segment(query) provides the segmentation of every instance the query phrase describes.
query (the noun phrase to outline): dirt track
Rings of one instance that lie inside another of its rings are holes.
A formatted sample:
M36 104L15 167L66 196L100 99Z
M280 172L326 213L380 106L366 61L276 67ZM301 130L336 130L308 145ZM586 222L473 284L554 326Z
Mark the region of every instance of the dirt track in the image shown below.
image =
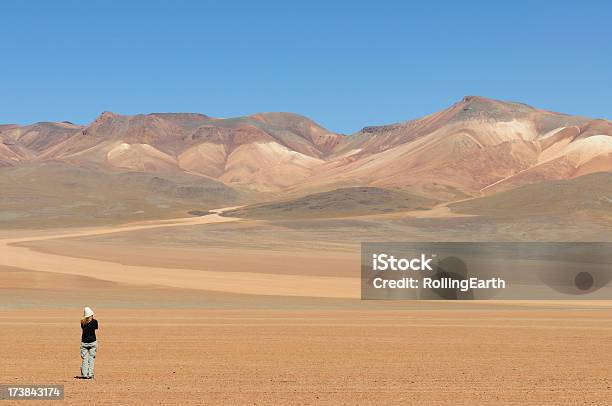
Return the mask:
M131 284L148 284L175 288L196 289L242 294L344 298L357 298L359 294L359 278L299 275L281 275L263 272L228 272L221 270L181 269L147 266L127 265L115 262L56 255L32 250L14 244L54 239L91 236L148 229L231 222L241 220L237 218L221 217L218 213L226 209L219 209L210 215L202 217L152 222L115 227L100 227L60 233L25 236L0 240L0 266L12 267L26 270L93 277L100 280Z

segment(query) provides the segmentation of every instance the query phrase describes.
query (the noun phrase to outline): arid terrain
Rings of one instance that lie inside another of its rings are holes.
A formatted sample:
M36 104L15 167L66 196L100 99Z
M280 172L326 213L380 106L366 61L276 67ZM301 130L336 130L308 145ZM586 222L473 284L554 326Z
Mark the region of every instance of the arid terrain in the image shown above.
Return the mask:
M576 210L609 211L611 198L609 189L599 183L595 194L581 177L612 172L612 121L551 112L519 103L467 96L448 108L419 119L383 126L366 127L352 135L335 134L305 117L290 113L261 113L237 118L217 118L191 113L156 113L131 116L105 112L89 125L77 125L67 122L45 122L22 126L8 124L0 125L0 226L29 228L118 224L131 221L181 217L188 213L226 206L255 205L252 215L262 217L337 217L417 210L440 204L488 197L534 184L535 200L563 181L591 194L589 201L581 201ZM520 205L527 197L514 195L516 204ZM505 214L515 214L510 206Z
M0 311L0 353L3 365L0 376L5 383L48 382L65 385L67 403L200 404L316 404L524 404L543 405L608 404L612 396L612 380L610 376L612 320L609 308L577 308L570 306L508 306L481 303L433 305L412 303L399 310L393 308L326 310L173 310L99 309L100 343L94 382L74 379L78 369L78 309Z
M326 227L297 220L278 224L209 215L177 221L148 222L119 226L3 232L1 246L0 357L3 361L0 381L8 383L45 382L65 385L67 403L108 402L153 404L250 403L400 404L413 403L446 404L607 404L612 398L609 358L612 348L612 301L510 302L455 302L361 301L358 297L359 250L352 241L361 235L376 239L395 228L417 228L430 239L440 234L439 221L463 221L446 228L459 239L468 238L460 231L476 217L405 218L399 223L395 215L335 220ZM78 380L79 309L86 304L95 308L101 324L95 382ZM514 230L527 229L525 224L513 223ZM531 224L533 234L553 231L537 229Z
M612 241L612 122L550 112L518 103L468 96L449 108L420 119L364 129L353 135L334 134L307 118L289 113L264 113L224 119L189 113L159 113L129 116L106 112L88 126L63 122L0 126L0 383L64 383L67 403L214 404L240 403L311 404L605 404L612 403L612 300L433 302L429 301L360 301L360 243L384 241ZM75 380L80 365L78 320L84 305L93 307L101 323L95 381Z

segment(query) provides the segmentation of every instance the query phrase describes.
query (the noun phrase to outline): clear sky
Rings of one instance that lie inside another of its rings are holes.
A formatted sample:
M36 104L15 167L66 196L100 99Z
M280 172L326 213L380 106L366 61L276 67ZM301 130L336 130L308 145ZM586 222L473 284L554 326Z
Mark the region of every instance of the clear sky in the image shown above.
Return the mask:
M364 126L396 122L418 117L444 108L469 94L519 101L551 110L612 119L612 2L606 1L384 1L169 1L0 1L0 123L24 123L67 120L82 124L90 122L104 109L123 114L155 112L198 112L221 117L243 115L263 111L289 111L307 115L333 131L351 133Z

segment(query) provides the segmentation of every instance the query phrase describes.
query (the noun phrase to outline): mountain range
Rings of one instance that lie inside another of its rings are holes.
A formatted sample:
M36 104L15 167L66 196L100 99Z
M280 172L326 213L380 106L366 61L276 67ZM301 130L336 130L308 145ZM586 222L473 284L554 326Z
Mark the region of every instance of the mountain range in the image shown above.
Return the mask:
M0 166L7 170L23 167L32 169L63 166L84 171L109 174L144 173L156 178L189 177L189 183L213 185L215 190L234 191L237 196L299 196L355 187L401 190L426 199L447 202L488 195L539 182L569 180L597 172L612 172L612 121L551 112L519 103L495 100L476 96L467 96L448 108L422 118L388 125L366 127L353 135L342 135L329 131L308 118L293 113L261 113L237 118L217 118L195 113L161 113L126 115L104 112L86 127L65 122L44 122L23 126L7 124L0 126Z

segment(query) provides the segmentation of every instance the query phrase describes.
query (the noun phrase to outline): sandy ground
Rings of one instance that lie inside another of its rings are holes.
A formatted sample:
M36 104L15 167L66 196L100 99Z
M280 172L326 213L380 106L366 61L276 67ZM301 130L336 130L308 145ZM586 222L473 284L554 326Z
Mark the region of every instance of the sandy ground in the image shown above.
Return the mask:
M19 384L51 383L65 385L67 404L535 404L612 404L612 301L589 302L455 302L363 301L356 299L359 293L355 248L332 237L329 243L304 238L316 234L294 227L280 235L278 226L252 228L248 223L215 215L205 217L82 229L0 232L0 383ZM101 323L95 381L76 380L80 367L78 318L83 305L93 306ZM323 247L319 259L304 247ZM181 256L195 257L216 254L207 260L177 259ZM289 265L274 267L270 263L290 261ZM252 251L244 247L253 244L261 248ZM233 251L227 244L237 242ZM327 221L335 230L338 224Z
M436 310L374 311L180 310L100 310L99 351L94 382L75 379L80 366L78 314L75 310L0 311L0 355L3 366L0 370L0 383L52 383L65 385L67 404L228 404L466 404L610 404L612 400L612 315L609 309L593 310L493 309L486 305L456 309L443 306Z

